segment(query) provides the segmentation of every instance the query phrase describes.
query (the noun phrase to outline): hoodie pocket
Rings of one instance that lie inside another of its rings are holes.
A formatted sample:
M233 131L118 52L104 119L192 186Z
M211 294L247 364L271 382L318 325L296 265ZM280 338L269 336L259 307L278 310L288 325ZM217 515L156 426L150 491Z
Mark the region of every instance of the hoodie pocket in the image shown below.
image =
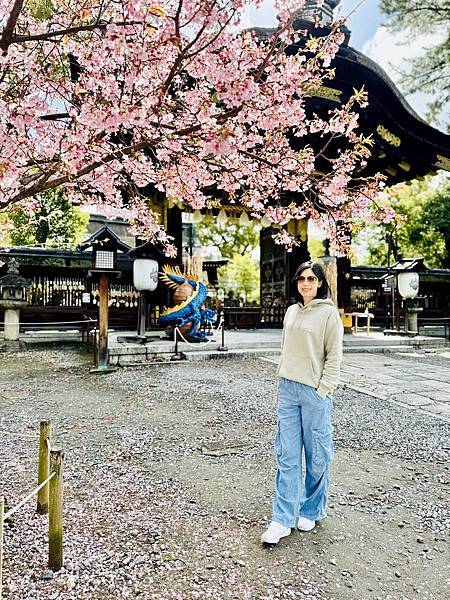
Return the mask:
M285 358L285 363L287 371L293 374L303 375L307 378L312 382L316 380L312 366L312 362L310 358L305 357L294 354L291 354Z

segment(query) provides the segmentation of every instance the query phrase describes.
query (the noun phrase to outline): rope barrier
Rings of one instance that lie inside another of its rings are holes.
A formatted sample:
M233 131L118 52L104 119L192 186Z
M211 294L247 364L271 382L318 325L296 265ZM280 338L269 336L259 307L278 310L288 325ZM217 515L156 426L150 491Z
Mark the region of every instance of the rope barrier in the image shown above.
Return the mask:
M27 502L41 489L55 476L55 472L52 472L50 476L36 488L25 498L17 505L11 509L6 513L4 515L3 519L4 521L14 514Z
M49 325L70 324L77 324L81 323L83 324L92 323L96 323L99 321L95 319L88 318L83 320L60 321L42 322L43 321L37 322L20 322L19 324L20 326L35 325Z
M5 513L5 503L4 498L0 496L0 600L2 596L2 571L4 536L4 523L37 494L37 514L49 514L48 525L49 568L56 572L63 567L63 513L63 472L64 454L61 449L51 448L51 420L42 420L40 424L39 447L38 484L34 489L15 506ZM35 436L26 435L18 433L5 431L0 434L26 438L36 440Z
M214 338L209 340L205 343L202 343L202 347L209 345L211 343L217 343L217 341L214 337L221 329L223 325L223 320L222 317L217 328L214 332L213 337ZM193 343L186 340L186 339L178 327L176 327L174 332L178 333L185 343L192 346L199 347L197 343Z

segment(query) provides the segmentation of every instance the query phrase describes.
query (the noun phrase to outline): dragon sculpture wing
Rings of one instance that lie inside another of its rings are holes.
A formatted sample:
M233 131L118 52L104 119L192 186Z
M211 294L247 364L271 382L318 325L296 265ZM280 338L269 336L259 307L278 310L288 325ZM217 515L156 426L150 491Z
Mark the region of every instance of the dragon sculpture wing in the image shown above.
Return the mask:
M163 270L160 274L160 279L170 287L175 288L175 289L180 285L186 282L190 284L194 289L198 288L199 280L191 275L189 274L183 274L178 266L173 267L168 265L164 265Z

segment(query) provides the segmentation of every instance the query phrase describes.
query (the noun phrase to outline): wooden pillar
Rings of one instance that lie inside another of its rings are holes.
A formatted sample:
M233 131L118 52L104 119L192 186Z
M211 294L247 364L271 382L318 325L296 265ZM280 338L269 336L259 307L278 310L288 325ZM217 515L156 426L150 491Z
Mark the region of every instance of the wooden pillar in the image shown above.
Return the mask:
M108 364L108 331L109 309L109 276L105 273L101 273L99 279L99 331L98 354L98 368L106 367Z
M292 281L296 272L298 267L303 263L311 260L311 259L307 245L307 241L305 239L299 246L295 247L291 253L285 252L286 260L286 302L294 302L297 296L297 285Z
M337 288L338 306L348 312L350 311L351 305L351 290L352 284L351 261L348 257L337 257Z
M182 221L182 212L179 207L174 207L167 210L167 233L174 238L173 243L177 249L177 253L176 262L180 264L182 263L183 250Z
M286 266L285 279L285 300L289 303L295 302L297 298L297 285L293 281L294 276L299 266L305 262L311 260L308 248L308 219L301 219L303 220L292 221L287 225L288 232L298 241L299 245L294 247L291 252L285 251L285 262Z

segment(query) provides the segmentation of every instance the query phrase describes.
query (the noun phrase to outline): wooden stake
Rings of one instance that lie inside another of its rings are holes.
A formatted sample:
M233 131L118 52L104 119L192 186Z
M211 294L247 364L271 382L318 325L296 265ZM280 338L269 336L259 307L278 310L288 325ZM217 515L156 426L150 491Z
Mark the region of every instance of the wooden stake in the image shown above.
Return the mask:
M4 498L0 496L0 600L1 600L2 596L2 570L3 550L3 530L4 508Z
M52 449L50 452L50 467L51 473L55 473L49 483L50 488L49 493L49 568L57 572L63 565L63 523L62 519L63 497L63 461L64 457L62 449Z
M38 486L49 477L50 471L50 456L51 434L51 424L49 420L40 421L39 457L38 476ZM45 485L38 493L37 502L37 514L48 514L49 494L49 486Z

